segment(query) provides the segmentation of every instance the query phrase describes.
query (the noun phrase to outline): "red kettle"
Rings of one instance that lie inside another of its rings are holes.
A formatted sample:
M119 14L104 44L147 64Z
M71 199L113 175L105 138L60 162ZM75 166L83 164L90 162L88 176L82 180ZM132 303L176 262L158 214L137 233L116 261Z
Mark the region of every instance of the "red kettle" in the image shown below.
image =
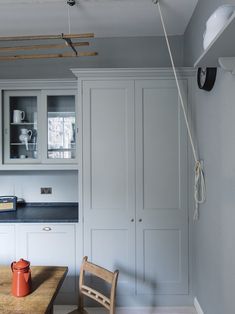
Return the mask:
M13 262L11 263L11 267L13 275L12 282L12 294L17 297L22 297L28 295L31 291L31 279L30 262L23 259L21 259L17 262Z

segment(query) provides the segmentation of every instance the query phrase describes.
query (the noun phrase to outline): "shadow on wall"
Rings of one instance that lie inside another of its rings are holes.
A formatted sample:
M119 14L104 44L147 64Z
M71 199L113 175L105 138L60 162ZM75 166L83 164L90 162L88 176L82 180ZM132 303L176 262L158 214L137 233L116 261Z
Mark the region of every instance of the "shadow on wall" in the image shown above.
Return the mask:
M135 282L136 279L137 286L141 287L141 291L146 291L146 302L143 303L149 304L148 307L150 307L148 314L154 313L154 309L157 305L156 303L157 285L157 281L152 278L144 276L142 276L134 271L131 271L121 265L118 264L113 266L115 269L119 269L119 279L123 276L130 280L131 282ZM141 298L141 302L143 302L143 298L145 293L142 293ZM117 287L117 292L118 294L119 290Z
M130 271L126 268L119 264L114 265L113 269L119 269L119 276L117 284L117 299L116 306L123 306L123 304L118 304L118 295L121 299L125 299L126 295L129 304L131 304L130 300L129 300L132 296L131 294L123 290L123 286L122 282L125 280L134 283L137 276L137 283L141 288L144 292L141 296L140 304L148 304L148 309L146 313L151 314L155 313L153 308L156 308L156 299L157 285L156 281L151 278L139 276L133 271ZM85 275L85 283L94 289L108 296L110 291L110 286L100 278L94 277L89 274ZM88 298L85 298L85 307L99 307L98 303ZM73 314L73 310L72 312L68 314ZM144 294L146 290L146 295ZM135 297L134 292L133 297ZM137 306L137 304L134 305Z

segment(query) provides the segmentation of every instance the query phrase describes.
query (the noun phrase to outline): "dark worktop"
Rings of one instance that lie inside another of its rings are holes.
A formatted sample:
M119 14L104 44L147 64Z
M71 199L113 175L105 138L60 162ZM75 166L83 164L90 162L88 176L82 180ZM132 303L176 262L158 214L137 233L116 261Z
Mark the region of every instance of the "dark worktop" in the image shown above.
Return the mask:
M20 204L17 204L17 208L16 211L0 212L0 223L42 223L46 222L57 223L74 223L78 222L78 203L24 203Z

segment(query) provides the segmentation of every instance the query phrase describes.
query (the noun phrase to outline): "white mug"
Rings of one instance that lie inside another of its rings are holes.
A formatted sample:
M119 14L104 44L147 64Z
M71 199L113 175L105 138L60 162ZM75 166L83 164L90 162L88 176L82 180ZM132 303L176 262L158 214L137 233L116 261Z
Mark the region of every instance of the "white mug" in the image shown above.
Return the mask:
M13 123L21 123L22 121L23 119L24 121L25 116L25 112L20 110L13 110Z

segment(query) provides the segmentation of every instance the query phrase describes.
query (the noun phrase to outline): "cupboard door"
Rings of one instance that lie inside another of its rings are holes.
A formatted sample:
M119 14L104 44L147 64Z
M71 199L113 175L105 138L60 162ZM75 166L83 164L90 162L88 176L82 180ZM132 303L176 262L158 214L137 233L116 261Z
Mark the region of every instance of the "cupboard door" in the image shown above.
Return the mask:
M23 164L36 163L40 162L40 149L39 144L41 140L40 137L40 128L38 128L39 109L40 95L39 91L5 91L4 94L4 163L19 163Z
M10 264L15 260L15 226L13 225L6 225L1 224L0 227L0 256L1 264L4 265L8 265L10 268Z
M120 272L118 287L118 294L128 294L134 292L135 272L135 259L134 220L135 216L134 207L134 88L134 82L127 80L117 81L107 81L83 81L83 88L83 174L82 172L84 223L84 251L91 261L113 270L118 268Z
M59 224L60 225L52 224L27 224L19 226L20 255L19 257L29 260L32 266L68 266L68 273L60 290L60 294L66 294L66 302L72 296L76 295L76 270L79 266L76 263L75 225Z
M47 163L75 163L77 159L77 121L76 98L76 91L70 90L43 90L42 95L44 107L44 115L43 136L45 148L43 152L43 161Z
M137 219L136 223L137 229L137 274L138 278L137 289L137 294L186 294L188 290L188 227L187 172L187 136L184 118L180 106L175 80L141 80L136 82L135 94L136 98L136 211ZM184 83L185 91L188 87Z

